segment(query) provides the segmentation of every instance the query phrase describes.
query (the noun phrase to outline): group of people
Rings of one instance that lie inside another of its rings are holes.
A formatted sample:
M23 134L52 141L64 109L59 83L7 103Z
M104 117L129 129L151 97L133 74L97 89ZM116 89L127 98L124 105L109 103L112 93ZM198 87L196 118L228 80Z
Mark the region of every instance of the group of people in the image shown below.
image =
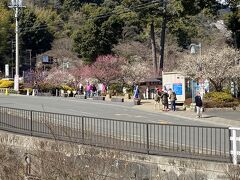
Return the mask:
M163 111L169 111L169 100L170 102L172 111L176 111L176 101L177 99L176 94L170 87L169 91L165 90L156 89L156 94L154 99L155 101L154 107L156 110L157 103L159 106L161 102L163 106ZM199 92L198 92L195 97L196 110L197 114L197 118L201 118L202 117L203 107L203 103L202 98Z
M84 86L81 84L80 83L79 90L80 94L84 94L88 97L97 96L103 94L101 93L106 93L106 85L104 84L97 84L99 85L92 84L88 82L87 83L85 87L84 89Z
M163 107L163 111L168 111L169 109L169 100L171 104L171 109L172 111L176 111L176 99L177 101L176 93L171 89L169 89L169 91L162 89L163 90L157 89L156 90L156 94L154 100L155 100L155 104L154 106L156 109L156 105L162 103Z

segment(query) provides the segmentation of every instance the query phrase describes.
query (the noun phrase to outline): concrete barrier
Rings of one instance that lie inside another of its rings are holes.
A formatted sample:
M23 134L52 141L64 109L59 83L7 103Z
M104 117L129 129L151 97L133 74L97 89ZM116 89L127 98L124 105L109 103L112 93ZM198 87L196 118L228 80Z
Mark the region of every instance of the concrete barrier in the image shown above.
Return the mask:
M86 95L75 95L75 98L80 99L87 99Z
M113 102L124 102L124 98L116 97L112 97L111 100Z
M105 101L105 96L93 96L93 100L101 100Z

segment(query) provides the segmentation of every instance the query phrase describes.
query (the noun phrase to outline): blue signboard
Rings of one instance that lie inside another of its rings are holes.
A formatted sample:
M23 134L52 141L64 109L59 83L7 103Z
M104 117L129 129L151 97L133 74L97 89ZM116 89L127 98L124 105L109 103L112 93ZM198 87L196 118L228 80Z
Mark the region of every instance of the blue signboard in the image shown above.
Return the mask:
M183 95L182 87L183 89L182 84L183 83L176 83L178 84L173 84L173 90L176 94L177 95Z
M49 56L47 55L43 55L42 58L42 62L45 63L49 63Z

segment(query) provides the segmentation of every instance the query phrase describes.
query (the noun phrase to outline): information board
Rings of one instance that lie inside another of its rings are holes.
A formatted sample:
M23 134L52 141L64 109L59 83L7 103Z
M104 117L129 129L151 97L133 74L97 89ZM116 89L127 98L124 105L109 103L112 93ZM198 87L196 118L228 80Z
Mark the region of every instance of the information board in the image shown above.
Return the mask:
M183 86L182 88L182 83L176 83L174 84L173 85L173 90L176 94L177 95L183 95L183 90L182 92Z

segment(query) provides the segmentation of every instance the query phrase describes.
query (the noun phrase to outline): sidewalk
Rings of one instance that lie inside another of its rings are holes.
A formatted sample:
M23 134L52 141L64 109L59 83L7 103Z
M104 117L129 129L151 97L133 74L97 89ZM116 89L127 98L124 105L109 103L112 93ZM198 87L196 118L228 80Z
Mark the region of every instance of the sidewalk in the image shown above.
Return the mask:
M207 113L209 112L203 112L203 116L202 118L198 118L196 117L196 113L191 111L185 111L179 106L175 112L171 111L165 112L162 111L162 105L160 105L160 109L158 109L158 105L155 110L154 107L154 100L142 100L142 104L137 106L134 106L133 108L144 111L158 113L162 113L169 116L177 117L186 119L194 121L205 122L213 124L220 126L225 126L230 127L228 126L240 127L240 112L227 112L229 114L231 114L232 113L233 115L231 119L219 116L217 111L215 112ZM238 114L239 113L239 117Z

